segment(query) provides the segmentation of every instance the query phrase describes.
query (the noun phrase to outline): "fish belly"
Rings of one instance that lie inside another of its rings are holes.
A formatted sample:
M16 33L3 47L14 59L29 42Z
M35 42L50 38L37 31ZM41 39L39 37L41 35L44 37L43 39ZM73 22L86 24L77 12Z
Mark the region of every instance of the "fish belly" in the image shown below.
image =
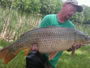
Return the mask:
M73 43L74 43L73 40L69 40L57 39L41 39L39 45L39 51L42 53L49 53L57 51L61 51L66 50L72 47Z

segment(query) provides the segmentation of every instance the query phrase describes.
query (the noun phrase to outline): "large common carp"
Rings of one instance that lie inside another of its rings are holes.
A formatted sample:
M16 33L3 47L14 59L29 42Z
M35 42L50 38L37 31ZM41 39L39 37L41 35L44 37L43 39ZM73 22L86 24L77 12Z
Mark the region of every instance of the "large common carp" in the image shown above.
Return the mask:
M1 51L0 49L0 59L4 59L4 63L6 64L17 55L20 51L24 49L25 50L25 54L28 54L29 53L32 46L32 44L36 43L38 44L39 52L44 53L52 53L61 51L66 50L73 47L74 46L78 45L79 44L89 44L90 42L90 37L87 37L89 36L81 32L76 29L72 28L60 27L48 27L46 28L39 28L32 30L29 31L20 36L20 38L14 42L14 43L7 47L2 49Z

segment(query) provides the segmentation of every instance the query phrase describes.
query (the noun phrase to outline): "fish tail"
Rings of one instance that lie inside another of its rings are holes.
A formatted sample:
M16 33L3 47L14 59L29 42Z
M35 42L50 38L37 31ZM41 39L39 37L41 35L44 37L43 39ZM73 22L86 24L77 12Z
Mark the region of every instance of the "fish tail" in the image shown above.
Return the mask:
M10 47L7 47L1 50L0 51L0 59L4 59L4 64L8 64L8 62L12 60L16 55L15 55L7 49Z

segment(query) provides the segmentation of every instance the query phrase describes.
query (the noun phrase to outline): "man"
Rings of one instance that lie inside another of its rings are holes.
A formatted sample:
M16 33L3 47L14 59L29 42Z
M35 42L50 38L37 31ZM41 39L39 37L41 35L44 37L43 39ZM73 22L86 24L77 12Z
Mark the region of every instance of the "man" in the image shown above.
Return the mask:
M50 14L45 16L42 21L40 25L40 28L51 26L67 27L71 28L75 28L74 24L72 24L72 22L68 19L71 17L73 17L71 16L77 12L80 12L84 9L80 6L79 6L77 1L75 0L66 0L63 4L61 11L57 14ZM26 59L27 65L26 64L27 68L29 68L29 65L28 63L31 62L30 64L32 66L30 68L45 68L44 64L46 63L51 65L47 65L50 66L47 68L56 68L56 64L58 60L62 54L62 51L51 55L50 57L51 57L48 61L49 62L46 61L44 61L48 59L48 56L49 55L43 55L38 52L38 45L39 44L33 44L32 47L32 52L27 56L29 56L31 57ZM76 48L79 48L81 46L79 45L78 44ZM41 57L42 55L43 57L44 58L40 59ZM35 59L35 60L30 61L32 60L30 59ZM41 66L40 64L43 62L43 63ZM34 64L35 61L37 63ZM35 53L33 53L34 50ZM33 56L33 57L30 56L34 55ZM38 53L39 55L36 54ZM44 57L46 57L47 56L47 58ZM39 60L37 60L38 58ZM32 62L33 61L33 64Z

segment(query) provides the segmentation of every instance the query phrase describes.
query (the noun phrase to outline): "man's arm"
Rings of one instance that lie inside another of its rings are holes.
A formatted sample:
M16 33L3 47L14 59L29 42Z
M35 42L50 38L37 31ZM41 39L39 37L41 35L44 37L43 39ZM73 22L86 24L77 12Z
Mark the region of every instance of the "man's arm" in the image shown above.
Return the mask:
M46 15L42 20L39 27L41 28L50 26L51 25L49 17L49 15Z
M75 49L78 49L82 46L84 45L80 44L78 45L77 46L76 44ZM73 48L71 48L67 50L68 52L73 50L71 49Z

